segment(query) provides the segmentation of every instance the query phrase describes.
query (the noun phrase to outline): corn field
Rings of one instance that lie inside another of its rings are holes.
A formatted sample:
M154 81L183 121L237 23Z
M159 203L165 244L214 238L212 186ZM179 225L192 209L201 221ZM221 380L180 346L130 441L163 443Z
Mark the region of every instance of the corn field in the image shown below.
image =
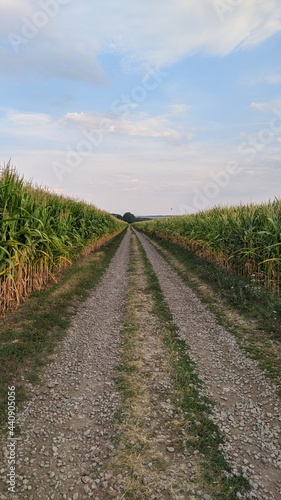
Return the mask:
M219 207L195 214L139 223L137 227L143 231L184 247L194 252L201 257L228 269L240 275L249 277L254 281L261 283L268 289L280 294L281 248L281 201L276 199L275 201L258 205L253 204L224 208Z
M39 290L62 269L70 265L75 257L89 252L122 231L126 225L109 214L83 202L77 201L53 194L46 190L36 188L22 179L9 164L0 171L0 314L16 306L34 290Z

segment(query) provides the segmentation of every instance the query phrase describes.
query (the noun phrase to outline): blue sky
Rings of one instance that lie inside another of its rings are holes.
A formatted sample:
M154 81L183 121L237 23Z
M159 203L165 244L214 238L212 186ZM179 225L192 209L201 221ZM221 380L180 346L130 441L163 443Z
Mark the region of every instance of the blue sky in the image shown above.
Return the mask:
M56 192L84 199L108 211L122 213L128 210L136 214L180 214L194 212L216 205L266 201L280 196L281 162L281 0L193 0L155 1L97 0L93 3L86 0L0 0L0 128L1 164L10 160L25 177Z

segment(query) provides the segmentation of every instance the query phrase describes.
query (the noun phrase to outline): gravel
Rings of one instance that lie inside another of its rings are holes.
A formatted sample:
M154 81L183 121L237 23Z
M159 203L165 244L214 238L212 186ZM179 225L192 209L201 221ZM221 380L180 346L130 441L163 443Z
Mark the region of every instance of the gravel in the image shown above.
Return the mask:
M223 448L227 459L232 467L232 473L237 474L240 467L252 486L251 498L270 500L279 500L281 496L281 438L280 433L281 411L280 400L276 394L276 387L268 381L255 362L247 357L238 346L234 337L218 324L215 317L157 251L147 238L138 233L139 238L156 273L163 292L181 336L188 344L188 352L192 360L196 363L199 375L204 384L203 393L215 400L215 407L212 418L218 425L225 437Z
M120 402L115 386L116 367L120 361L119 355L121 347L120 333L123 319L123 308L127 287L127 271L129 259L130 232L128 231L101 281L75 317L66 337L59 347L52 363L45 368L41 386L29 385L30 397L23 410L17 414L17 423L22 430L17 442L17 454L16 467L17 471L16 498L32 500L52 500L63 499L70 500L95 498L95 483L91 478L91 472L95 468L98 474L103 462L107 459L114 448L112 441L114 429L112 415L119 408ZM4 455L3 466L1 470L0 495L1 500L7 498L7 447L5 442L3 448ZM106 490L106 480L103 486Z
M112 482L110 471L104 472L115 450L114 436L115 432L114 412L121 409L121 401L115 385L115 379L122 349L121 331L123 322L123 309L127 288L127 276L129 256L130 231L128 231L103 278L74 319L66 337L59 346L53 360L45 369L40 386L28 385L30 396L22 411L17 413L17 423L22 431L17 440L17 483L15 500L54 500L107 499L115 496L109 487ZM163 292L182 337L188 342L188 353L196 364L201 379L204 383L203 393L214 399L215 405L212 417L225 436L223 450L235 476L241 469L252 485L252 491L248 497L264 500L277 500L281 498L280 401L275 392L275 388L265 377L256 364L240 350L233 336L218 324L214 316L148 241L144 236L138 235L158 277ZM5 441L2 445L4 456L0 471L0 500L7 500L8 445ZM175 447L166 441L164 446L171 459L176 456ZM197 491L195 495L207 500L212 497L205 491ZM127 472L114 479L122 487ZM188 457L187 469L193 467L193 457ZM162 410L172 417L168 403ZM168 383L163 377L163 391ZM150 481L148 462L147 483ZM159 373L156 365L155 376Z

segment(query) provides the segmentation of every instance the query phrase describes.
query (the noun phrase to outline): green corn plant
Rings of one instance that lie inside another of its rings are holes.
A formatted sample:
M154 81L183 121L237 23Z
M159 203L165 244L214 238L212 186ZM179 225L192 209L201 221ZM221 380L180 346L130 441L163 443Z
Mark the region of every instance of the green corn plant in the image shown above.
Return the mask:
M14 168L9 163L0 170L0 314L17 305L35 289L40 289L64 267L71 264L74 258L84 252L86 253L123 230L126 224L119 220L89 204L60 196L27 183L19 176Z
M281 201L277 199L272 202L258 205L253 204L230 207L216 207L210 210L189 215L151 221L147 221L137 224L138 228L148 233L178 244L195 252L201 257L227 268L240 275L249 276L254 280L263 283L265 287L280 294L281 278L280 274L281 268Z

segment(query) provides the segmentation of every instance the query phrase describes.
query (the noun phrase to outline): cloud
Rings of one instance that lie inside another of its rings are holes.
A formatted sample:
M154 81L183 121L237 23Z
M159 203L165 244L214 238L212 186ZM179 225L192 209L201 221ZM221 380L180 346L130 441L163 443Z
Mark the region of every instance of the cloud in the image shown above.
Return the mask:
M191 109L192 106L187 105L183 104L172 104L174 105L170 105L169 108L170 113L175 115L184 113L185 112Z
M266 110L268 105L266 104L268 103L261 102L257 103L253 102L252 104L251 102L250 108L255 109L260 111L264 111Z
M225 55L238 48L246 48L260 43L281 30L281 7L278 0L270 0L266 3L260 0L249 0L245 2L241 2L235 7L230 9L229 13L222 18L218 14L215 0L188 0L175 0L173 4L159 0L148 3L144 2L138 3L125 0L118 3L119 13L114 9L113 0L106 2L111 8L111 14L105 24L105 28L109 22L112 29L108 37L109 41L109 50L121 51L126 55L131 54L136 59L142 60L146 63L165 65L173 64L188 54L200 51L210 55ZM123 16L123 12L127 12L127 16ZM115 16L116 22L111 22Z
M49 114L41 113L31 113L21 112L14 110L10 110L0 118L0 135L7 151L9 156L13 155L19 150L23 148L30 150L30 155L33 151L43 151L49 149L62 149L75 140L75 133L71 134L68 130L61 126L58 119Z
M281 99L274 99L264 102L258 102L256 103L254 102L250 104L250 108L258 110L264 112L272 112L280 118L281 112Z
M29 2L25 0L0 0L0 8L1 12L0 25L0 38L4 39L7 38L8 33L13 31L17 32L20 28L20 24L23 17L29 16L33 13Z
M105 78L104 72L100 66L94 59L93 53L90 53L88 47L69 47L63 42L51 40L47 43L37 43L30 52L29 47L23 47L20 57L17 57L9 51L0 46L0 76L10 75L14 76L19 73L21 78L29 77L35 72L45 79L54 78L62 80L83 81L98 84L103 83Z
M10 4L5 0L0 0L1 9L0 30L0 38L2 42L0 46L0 75L5 76L19 74L23 77L36 73L47 79L52 78L77 81L85 81L98 84L104 82L105 75L97 59L99 41L88 33L84 34L82 27L80 33L75 24L68 4L70 0L35 0L31 2L27 0L13 0Z
M277 84L281 83L281 74L277 74L273 75L266 76L264 81L269 84Z
M145 117L142 115L137 115L131 118L107 117L92 113L79 113L73 112L65 115L60 123L67 127L83 129L90 129L93 131L104 130L109 134L154 139L161 138L169 140L182 141L184 134L173 127L166 116ZM185 134L189 137L189 141L191 139L190 134Z
M258 75L255 77L248 77L241 79L241 82L247 85L255 85L264 84L273 85L281 83L281 74L279 73L272 74L274 73L266 75Z
M51 78L86 81L97 84L105 82L105 76L99 62L99 55L103 52L114 52L126 59L127 69L151 66L168 66L195 52L201 52L208 55L224 56L237 49L245 49L261 43L281 30L281 6L279 0L251 0L240 2L221 18L217 13L215 0L176 0L172 3L161 0L134 2L128 0L102 0L98 0L93 4L86 0L76 2L57 0L33 0L0 0L1 11L0 28L0 37L5 43L0 45L0 71L2 75L19 73L23 75L35 71L45 78ZM56 6L53 14L48 13L47 6L51 3Z

